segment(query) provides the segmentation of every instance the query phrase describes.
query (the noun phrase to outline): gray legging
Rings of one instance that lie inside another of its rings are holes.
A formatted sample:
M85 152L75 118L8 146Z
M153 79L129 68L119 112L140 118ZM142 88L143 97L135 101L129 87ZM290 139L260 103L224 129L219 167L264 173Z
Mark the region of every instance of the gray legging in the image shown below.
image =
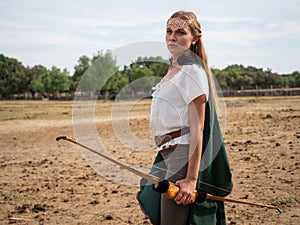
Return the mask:
M187 164L189 157L189 145L180 145L175 148L168 149L160 151L165 162L167 169L166 179L174 183L178 180L185 178L187 170ZM190 207L189 205L179 205L173 200L168 199L165 195L161 195L161 221L160 225L186 225L188 222Z

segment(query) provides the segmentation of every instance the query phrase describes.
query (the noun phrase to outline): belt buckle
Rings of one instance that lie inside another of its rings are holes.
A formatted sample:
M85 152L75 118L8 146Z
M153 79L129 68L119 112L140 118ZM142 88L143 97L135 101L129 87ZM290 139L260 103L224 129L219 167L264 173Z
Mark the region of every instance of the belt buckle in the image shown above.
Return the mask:
M159 147L165 143L170 141L171 139L172 141L172 136L170 135L162 135L160 136L155 136L155 142L158 147Z
M170 142L168 141L172 140L172 136L170 135L165 135L166 142Z

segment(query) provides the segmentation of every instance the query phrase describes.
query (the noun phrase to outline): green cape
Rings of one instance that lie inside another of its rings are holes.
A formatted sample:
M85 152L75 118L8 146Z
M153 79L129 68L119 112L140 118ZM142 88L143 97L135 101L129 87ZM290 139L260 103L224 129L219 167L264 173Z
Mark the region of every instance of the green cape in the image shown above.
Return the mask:
M206 104L205 121L203 140L203 148L201 162L198 177L198 182L197 189L204 189L207 193L224 197L230 193L232 188L231 172L221 131L211 96L210 94ZM219 202L208 200L201 203L195 203L191 205L189 225L226 225L225 211L223 202ZM143 211L149 218L154 225L160 225L160 198L161 194L154 191L151 184L141 180L141 191L137 194L137 198ZM156 166L151 169L150 173L155 175L159 174L162 179L164 175L161 171L165 171L163 159L159 152L158 153L153 164ZM161 167L161 170L157 169L157 165Z

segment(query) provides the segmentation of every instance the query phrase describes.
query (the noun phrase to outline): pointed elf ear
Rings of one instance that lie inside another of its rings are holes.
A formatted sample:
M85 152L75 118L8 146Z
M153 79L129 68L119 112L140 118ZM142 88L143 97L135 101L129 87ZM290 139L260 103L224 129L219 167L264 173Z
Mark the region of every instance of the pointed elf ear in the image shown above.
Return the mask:
M202 35L201 34L198 34L194 35L192 43L193 45L197 42L198 42Z

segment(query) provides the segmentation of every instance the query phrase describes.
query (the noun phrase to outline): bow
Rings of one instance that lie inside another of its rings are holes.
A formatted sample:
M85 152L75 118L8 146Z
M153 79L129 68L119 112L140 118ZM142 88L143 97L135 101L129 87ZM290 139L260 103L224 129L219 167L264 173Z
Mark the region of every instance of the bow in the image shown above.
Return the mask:
M165 193L169 199L174 199L179 191L179 187L173 183L166 180L160 181L159 182L159 178L151 174L141 171L119 161L112 158L93 149L79 142L72 138L65 136L58 136L55 141L65 140L82 147L93 153L98 155L116 164L138 176L143 178L153 184L153 189L160 193ZM237 200L225 197L218 196L207 193L202 189L198 189L200 190L195 190L190 203L198 202L202 202L207 199L210 200L228 202L235 203L244 204L263 207L271 209L276 209L281 214L281 210L277 206L251 202L241 200ZM207 185L205 182L201 182ZM219 188L214 186L212 187Z

